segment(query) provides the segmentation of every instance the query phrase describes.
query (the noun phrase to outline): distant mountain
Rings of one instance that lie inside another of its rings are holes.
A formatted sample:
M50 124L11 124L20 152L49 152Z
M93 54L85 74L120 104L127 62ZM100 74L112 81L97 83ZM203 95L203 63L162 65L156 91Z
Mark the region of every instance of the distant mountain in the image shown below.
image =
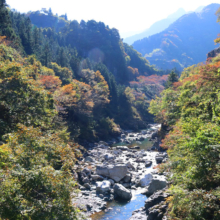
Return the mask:
M157 67L163 69L170 69L176 67L179 71L186 67L206 60L206 54L215 48L214 40L217 36L220 31L220 25L216 22L217 18L215 15L215 13L220 6L220 4L212 4L207 6L199 13L195 13L195 12L184 15L171 25L164 31L160 33L151 36L138 41L134 42L133 47L149 60L152 65L153 63Z
M206 6L201 6L197 8L194 12L201 12L204 8Z
M155 34L160 32L164 30L169 27L170 23L171 24L183 15L187 13L186 12L184 9L180 8L174 13L170 15L165 19L158 21L152 25L149 29L147 29L143 32L135 35L133 36L128 37L123 40L125 43L132 44L136 41L143 38L148 37Z

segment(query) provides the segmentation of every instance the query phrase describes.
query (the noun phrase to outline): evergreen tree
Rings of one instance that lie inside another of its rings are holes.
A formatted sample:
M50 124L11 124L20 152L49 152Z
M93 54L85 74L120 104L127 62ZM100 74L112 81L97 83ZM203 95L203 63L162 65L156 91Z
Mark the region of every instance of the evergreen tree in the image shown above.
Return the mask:
M167 82L166 83L165 87L168 88L172 87L172 86L174 82L178 82L178 77L177 73L173 70L172 70L169 75L168 78Z

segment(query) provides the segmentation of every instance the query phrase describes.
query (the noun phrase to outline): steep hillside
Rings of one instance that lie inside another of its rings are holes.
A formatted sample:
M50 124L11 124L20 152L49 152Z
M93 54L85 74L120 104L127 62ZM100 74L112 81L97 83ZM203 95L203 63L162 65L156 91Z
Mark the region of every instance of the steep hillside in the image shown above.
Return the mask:
M200 13L192 13L184 15L171 25L166 30L162 32L141 40L134 42L133 47L149 60L151 64L153 64L162 69L170 69L176 67L179 71L186 67L200 62L205 61L207 53L211 50L215 48L214 40L219 32L219 24L216 23L216 18L215 13L220 6L220 4L211 4L203 9Z
M136 41L150 36L158 33L164 30L169 27L170 23L171 24L183 15L187 13L186 12L184 9L180 8L174 13L170 15L165 19L155 22L151 27L147 29L143 32L139 34L137 34L133 36L128 37L123 40L124 42L129 44L130 45L134 43Z
M32 14L42 15L45 19L40 23L32 23L29 17L25 14L21 14L15 11L10 11L11 24L20 44L19 49L23 56L34 55L30 62L40 61L41 65L48 69L42 78L42 82L45 87L52 92L56 91L54 94L56 101L60 103L57 107L59 111L59 116L63 122L68 126L68 130L73 138L78 141L96 141L100 138L105 139L116 136L120 133L120 127L126 129L138 129L145 128L149 121L152 121L152 117L147 110L150 100L164 86L146 79L145 91L135 87L130 87L130 81L139 81L139 76L161 75L163 72L157 70L139 53L130 46L123 43L117 30L111 29L102 22L98 22L91 20L87 22L67 21L64 27L60 28L59 33L55 29L55 22L49 22L52 18L57 17L50 11L43 10L43 12L30 12L28 15ZM152 82L154 90L150 91ZM63 85L62 89L56 89Z

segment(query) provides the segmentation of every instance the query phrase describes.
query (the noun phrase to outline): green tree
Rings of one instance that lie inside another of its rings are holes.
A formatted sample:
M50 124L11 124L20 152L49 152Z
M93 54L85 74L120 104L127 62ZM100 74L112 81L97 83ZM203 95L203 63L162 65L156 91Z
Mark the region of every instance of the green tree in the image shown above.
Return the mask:
M173 83L178 82L178 77L177 73L173 70L172 70L169 75L168 78L168 79L166 83L165 88L169 88L172 87Z

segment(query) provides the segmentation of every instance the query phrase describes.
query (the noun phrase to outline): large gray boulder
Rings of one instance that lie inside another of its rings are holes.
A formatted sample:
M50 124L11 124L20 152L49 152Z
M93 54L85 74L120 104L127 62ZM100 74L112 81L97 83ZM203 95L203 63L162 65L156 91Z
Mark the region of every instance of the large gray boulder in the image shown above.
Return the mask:
M122 164L119 164L115 165L101 166L97 166L96 171L97 174L100 175L111 178L112 179L116 182L118 182L124 178L128 172L127 166Z
M140 181L139 185L142 187L144 187L150 184L150 183L153 178L152 174L150 173L146 174L145 174L140 177Z
M150 183L148 187L147 188L146 195L150 196L151 195L155 193L156 191L164 189L167 185L167 181L166 181L165 177L161 176L156 177L158 178L153 178Z
M100 182L96 182L96 192L102 194L108 193L111 189L111 182L107 180Z
M115 198L117 198L128 201L129 200L132 198L132 194L130 190L126 189L123 185L119 184L115 184L113 190L114 188L114 194Z

